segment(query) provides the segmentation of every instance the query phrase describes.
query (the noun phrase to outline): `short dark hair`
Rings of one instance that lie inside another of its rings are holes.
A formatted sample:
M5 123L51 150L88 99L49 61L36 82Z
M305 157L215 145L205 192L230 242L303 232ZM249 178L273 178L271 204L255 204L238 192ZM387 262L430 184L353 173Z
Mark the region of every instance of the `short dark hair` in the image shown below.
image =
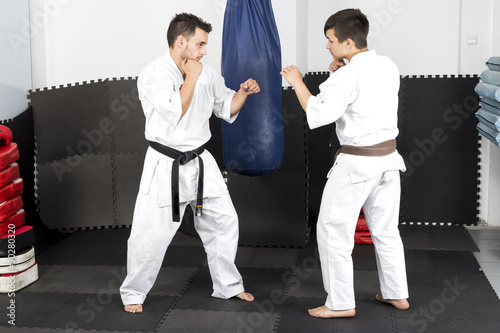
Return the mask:
M176 39L179 35L183 35L187 39L194 35L196 28L200 28L209 34L212 30L211 24L206 22L197 16L189 13L181 13L174 16L171 21L168 28L167 33L167 41L170 48L172 48Z
M325 37L327 31L333 28L336 36L340 43L349 38L353 40L357 48L361 49L367 47L367 37L369 30L369 22L365 14L364 14L358 9L346 9L338 12L329 17L325 24L324 29Z

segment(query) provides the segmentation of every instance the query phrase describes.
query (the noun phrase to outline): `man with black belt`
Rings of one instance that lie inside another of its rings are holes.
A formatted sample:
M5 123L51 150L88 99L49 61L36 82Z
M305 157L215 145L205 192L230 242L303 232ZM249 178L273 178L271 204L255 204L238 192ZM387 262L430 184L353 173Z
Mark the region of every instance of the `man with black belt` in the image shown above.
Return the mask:
M369 23L365 15L357 9L346 9L331 16L324 25L324 32L328 41L326 47L335 59L329 67L334 72L320 87L320 93L313 97L302 81L302 73L294 66L285 67L281 73L295 90L311 129L335 122L337 136L342 146L337 154L333 167L329 172L322 199L317 225L317 236L324 286L328 295L324 306L308 310L311 316L324 318L339 317L351 317L355 315L352 254L356 224L362 207L368 224L375 247L381 293L374 296L377 300L391 304L402 311L409 307L405 264L403 246L398 228L400 195L400 170L405 171L404 161L396 149L398 96L400 77L396 66L389 58L377 55L376 51L367 49L367 39ZM345 66L344 59L350 62Z
M213 156L203 146L210 138L209 119L212 113L228 122L233 122L249 95L260 92L260 88L255 80L249 79L241 84L237 93L225 86L223 78L211 68L199 61L206 53L208 34L212 29L210 24L191 14L183 13L175 16L170 23L167 33L169 48L165 55L150 63L140 74L138 80L138 91L146 118L145 135L151 146L147 151L128 244L127 276L120 289L121 296L126 312L139 313L143 311L142 305L158 274L167 248L180 225L186 206L191 205L196 213L194 225L203 243L213 284L212 296L225 299L236 297L246 301L253 301L254 297L244 290L242 279L234 263L238 241L238 218L224 181Z

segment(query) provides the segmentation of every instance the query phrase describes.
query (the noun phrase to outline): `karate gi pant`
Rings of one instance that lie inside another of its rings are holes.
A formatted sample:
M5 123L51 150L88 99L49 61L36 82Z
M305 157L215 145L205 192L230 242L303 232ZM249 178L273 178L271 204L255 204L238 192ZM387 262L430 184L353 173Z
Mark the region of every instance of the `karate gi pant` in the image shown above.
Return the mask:
M385 172L369 179L358 183L351 182L346 159L341 159L333 169L324 189L317 226L317 237L324 287L328 295L325 304L330 310L345 310L355 308L354 284L352 254L356 224L362 207L369 227L375 249L381 295L386 299L408 299L408 292L403 244L398 230L400 197L401 192L399 170Z
M172 221L172 206L157 207L157 197L139 192L136 203L131 233L128 242L127 265L127 275L120 289L121 297L124 305L131 304L143 304L146 296L154 284L162 264L165 253L181 223ZM203 216L194 216L194 225L201 239L207 255L208 264L213 284L213 297L228 299L244 291L242 278L234 263L236 256L239 232L237 215L228 192L218 197L204 198ZM181 219L188 204L192 206L194 212L195 201L180 203Z

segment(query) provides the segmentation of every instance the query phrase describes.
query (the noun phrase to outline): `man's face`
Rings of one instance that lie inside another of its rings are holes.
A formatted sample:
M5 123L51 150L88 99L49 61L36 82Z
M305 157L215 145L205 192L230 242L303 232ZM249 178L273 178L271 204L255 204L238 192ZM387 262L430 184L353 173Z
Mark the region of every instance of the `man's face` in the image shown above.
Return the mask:
M182 50L181 56L183 60L187 58L195 60L200 61L203 56L207 54L206 50L206 46L208 39L208 33L203 30L199 28L196 28L195 33L185 42L183 52Z
M330 52L333 57L334 60L338 61L342 60L345 56L346 54L345 41L341 43L340 43L338 39L335 35L335 32L333 28L328 30L327 29L326 36L328 40L326 47Z

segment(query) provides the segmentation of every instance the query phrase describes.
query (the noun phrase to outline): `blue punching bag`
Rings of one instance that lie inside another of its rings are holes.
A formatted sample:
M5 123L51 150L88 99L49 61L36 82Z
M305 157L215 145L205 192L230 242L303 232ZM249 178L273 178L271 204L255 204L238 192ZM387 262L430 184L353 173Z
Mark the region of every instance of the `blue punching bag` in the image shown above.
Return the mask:
M223 154L226 168L243 175L256 176L270 173L278 169L283 159L284 143L284 137L282 119L282 79L280 74L281 68L281 53L279 37L271 4L271 0L228 0L226 7L224 19L222 49L221 71L228 87L236 91L240 89L240 84L250 78L255 79L261 88L261 92L249 96L237 119L231 124L222 121Z

